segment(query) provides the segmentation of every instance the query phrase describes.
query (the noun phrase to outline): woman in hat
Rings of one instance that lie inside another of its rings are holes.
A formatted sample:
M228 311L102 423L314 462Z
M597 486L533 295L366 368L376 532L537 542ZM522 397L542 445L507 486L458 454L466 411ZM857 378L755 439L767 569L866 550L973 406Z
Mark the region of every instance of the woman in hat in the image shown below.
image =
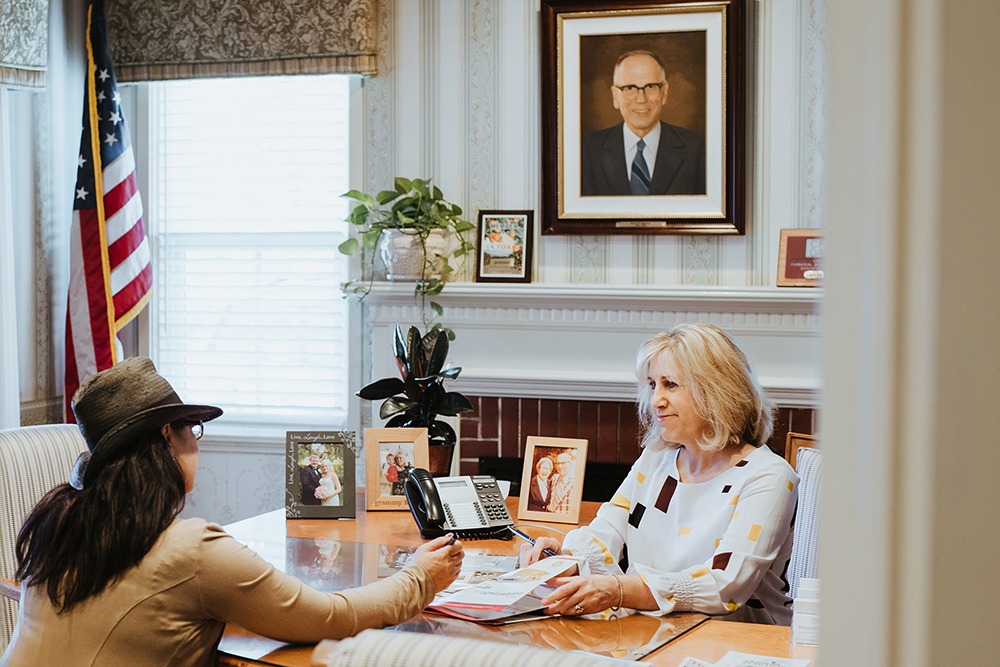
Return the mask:
M443 537L420 546L411 564L392 577L366 586L337 593L322 593L279 571L216 526L199 519L178 519L187 492L193 488L203 424L223 414L219 407L184 404L147 358L129 358L85 382L75 394L72 407L88 448L75 465L70 482L51 490L32 511L17 538L18 580L22 582L22 597L13 638L0 665L106 664L111 665L214 665L216 648L227 621L281 641L313 642L326 638L342 638L366 629L398 623L415 615L458 576L463 547Z

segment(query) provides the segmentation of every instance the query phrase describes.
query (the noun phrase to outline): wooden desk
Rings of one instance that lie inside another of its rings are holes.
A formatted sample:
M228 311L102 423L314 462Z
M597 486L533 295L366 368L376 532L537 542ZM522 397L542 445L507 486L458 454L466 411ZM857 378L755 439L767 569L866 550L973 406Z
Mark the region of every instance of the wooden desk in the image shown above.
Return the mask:
M531 632L534 625L541 636L538 645L560 648L571 648L584 627L591 636L600 623L608 635L606 648L618 645L636 648L653 632L682 634L642 660L660 667L673 667L690 655L715 662L730 650L782 657L815 657L815 649L789 646L789 628L716 621L703 622L700 614L675 614L664 618L665 626L655 619L639 616L622 619L612 628L611 622L563 618L496 628L458 621L463 633L490 639L503 632ZM399 511L366 512L359 508L356 520L285 520L282 509L229 525L226 530L271 562L284 563L286 556L286 538L307 538L342 542L366 550L362 570L372 565L370 555L379 553L377 545L419 546L423 541L409 512ZM219 648L218 666L247 667L254 665L271 665L277 667L301 667L310 665L315 646L309 645L291 645L261 637L231 625L226 630ZM465 541L467 553L518 554L520 540ZM580 518L581 523L588 523L597 512L598 503L584 502ZM360 585L373 579L372 572L364 572L344 586ZM524 529L533 536L540 536L549 531L531 527ZM573 527L567 524L543 524L564 532ZM512 516L516 515L516 497L508 500ZM442 616L418 616L440 623ZM357 507L364 507L363 498L359 498ZM323 642L327 648L335 642ZM362 560L356 553L356 564Z

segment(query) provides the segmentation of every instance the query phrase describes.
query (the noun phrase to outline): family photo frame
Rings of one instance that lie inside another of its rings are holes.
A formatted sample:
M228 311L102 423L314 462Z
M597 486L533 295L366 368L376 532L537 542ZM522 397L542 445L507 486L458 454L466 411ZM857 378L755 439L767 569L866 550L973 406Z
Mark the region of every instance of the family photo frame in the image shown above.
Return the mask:
M354 518L356 514L356 494L355 467L357 446L355 432L297 431L286 433L286 472L285 476L286 496L285 508L287 518Z
M519 520L530 520L577 524L580 512L588 443L587 439L579 439L533 436L527 436L517 516Z
M477 228L478 244L476 282L511 282L524 283L531 282L533 238L533 212L528 210L516 211L479 211Z
M541 0L542 166L543 234L744 234L751 141L747 138L751 73L749 66L749 0L694 2L687 0L570 1Z
M408 478L410 470L416 467L425 469L429 466L428 433L427 428L367 428L365 432L365 442L366 482L365 493L367 510L407 510L408 506L404 495L403 486Z

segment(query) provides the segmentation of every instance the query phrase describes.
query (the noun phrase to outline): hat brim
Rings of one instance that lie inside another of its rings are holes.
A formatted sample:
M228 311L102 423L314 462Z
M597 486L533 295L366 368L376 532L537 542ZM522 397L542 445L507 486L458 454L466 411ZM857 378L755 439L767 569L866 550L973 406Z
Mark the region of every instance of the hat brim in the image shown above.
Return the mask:
M94 446L92 451L96 452L101 451L109 454L116 450L123 444L128 444L131 438L147 430L159 428L166 424L182 419L196 420L204 422L214 420L223 414L223 410L215 406L177 403L160 405L138 412L108 431Z

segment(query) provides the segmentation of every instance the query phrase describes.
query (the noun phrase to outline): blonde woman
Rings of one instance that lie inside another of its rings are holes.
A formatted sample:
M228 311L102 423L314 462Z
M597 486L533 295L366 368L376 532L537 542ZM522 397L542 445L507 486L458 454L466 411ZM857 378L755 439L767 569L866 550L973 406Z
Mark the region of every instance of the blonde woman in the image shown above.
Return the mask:
M549 612L576 615L628 608L656 615L689 610L745 621L789 625L792 609L784 574L792 550L792 526L798 478L790 466L766 446L772 431L772 408L744 354L721 328L704 324L685 324L651 338L638 351L636 369L639 386L639 415L645 429L642 453L609 503L603 504L591 525L570 532L561 545L555 538L541 537L521 554L525 565L537 561L545 548L584 557L580 574L555 580L558 588L543 600Z

